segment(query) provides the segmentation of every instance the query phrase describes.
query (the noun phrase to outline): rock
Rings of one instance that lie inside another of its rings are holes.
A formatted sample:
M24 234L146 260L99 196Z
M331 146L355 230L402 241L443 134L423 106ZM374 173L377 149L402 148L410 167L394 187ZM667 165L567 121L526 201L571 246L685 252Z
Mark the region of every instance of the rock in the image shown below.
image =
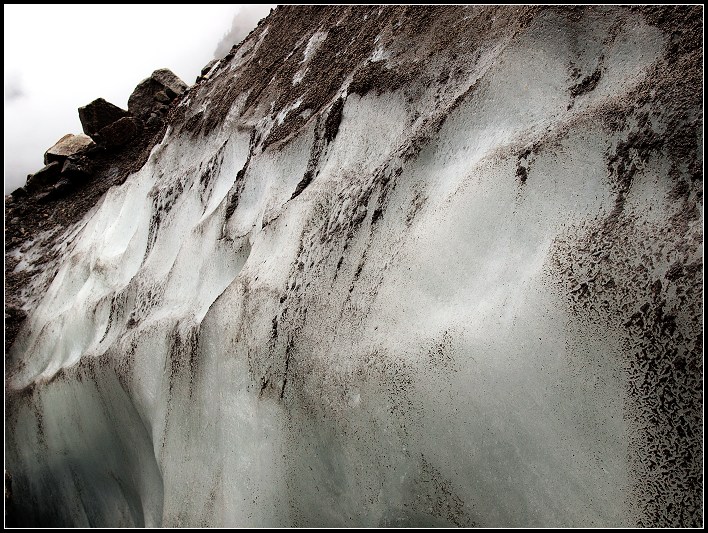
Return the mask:
M12 477L10 473L5 469L5 502L6 510L12 502ZM7 317L7 312L6 315Z
M108 102L102 98L98 98L92 102L78 109L79 116L84 132L92 137L103 128L124 117L129 116L128 112Z
M7 351L12 344L22 324L27 319L27 312L13 302L6 301L5 310L5 346ZM8 516L8 492L7 476L6 478L6 524L9 523Z
M73 183L77 183L85 181L90 178L92 171L90 164L85 158L68 158L64 164L61 171L61 176L66 179L67 179Z
M53 161L32 175L28 177L25 187L26 191L35 192L56 182L60 175L62 164L57 161Z
M109 147L118 147L128 144L139 132L142 126L138 120L133 117L124 117L103 128L96 134L97 141L102 145Z
M155 100L162 103L166 103L170 102L170 98L166 93L165 91L158 91L155 95Z
M6 320L11 319L20 322L26 319L27 315L26 311L25 311L18 306L13 304L6 304L5 309L5 316Z
M68 157L82 154L96 146L91 138L85 135L81 134L76 135L72 134L67 134L45 152L44 157L45 165L55 161L63 162Z
M26 189L24 187L20 187L11 192L11 197L14 198L26 197L28 193Z
M146 123L146 126L150 129L157 129L163 126L163 121L156 113L152 113L150 117L148 119Z
M134 115L143 119L150 116L156 103L155 94L163 90L163 87L151 78L141 81L131 95L128 101L128 107L130 112Z
M140 82L131 95L128 101L128 107L130 112L134 115L145 120L160 106L163 106L185 91L187 86L184 82L168 69L160 69L153 72L151 76Z
M55 193L59 193L63 194L73 189L74 185L70 180L66 178L62 178L54 185L52 189Z
M187 84L177 76L169 69L164 68L154 71L151 77L168 89L172 91L175 95L179 95L183 93L187 87Z
M43 204L48 202L54 199L53 195L51 191L46 191L36 196L35 201L40 204Z
M62 178L52 187L47 191L37 196L37 201L40 203L46 203L50 201L65 197L73 190L75 189L76 185L66 178Z
M202 69L200 73L202 76L206 76L206 75L214 66L218 61L217 59L213 59L205 65Z

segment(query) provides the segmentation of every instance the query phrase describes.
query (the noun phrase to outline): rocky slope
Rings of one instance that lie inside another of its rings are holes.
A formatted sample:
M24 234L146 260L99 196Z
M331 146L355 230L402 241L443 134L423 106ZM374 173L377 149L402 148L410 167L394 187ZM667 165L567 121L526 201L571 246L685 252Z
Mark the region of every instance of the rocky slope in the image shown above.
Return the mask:
M155 118L134 109L87 133L131 140L93 156L91 172L61 194L6 197L6 469L13 478L8 521L23 525L219 525L696 526L702 523L702 8L696 7L633 8L427 7L280 7L185 92L175 91Z

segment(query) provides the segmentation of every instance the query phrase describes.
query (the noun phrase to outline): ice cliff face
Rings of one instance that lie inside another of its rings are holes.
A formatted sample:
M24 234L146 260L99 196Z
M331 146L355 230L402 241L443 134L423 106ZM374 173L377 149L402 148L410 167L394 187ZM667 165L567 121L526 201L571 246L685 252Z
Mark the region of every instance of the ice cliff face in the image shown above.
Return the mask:
M6 469L12 476L11 519L20 524L85 525L226 525L691 526L702 522L702 8L559 8L287 7L276 10L182 97L169 116L167 132L141 168L111 190L79 221L5 251L33 275L16 295L28 315L6 359ZM37 257L52 252L41 269L30 270Z

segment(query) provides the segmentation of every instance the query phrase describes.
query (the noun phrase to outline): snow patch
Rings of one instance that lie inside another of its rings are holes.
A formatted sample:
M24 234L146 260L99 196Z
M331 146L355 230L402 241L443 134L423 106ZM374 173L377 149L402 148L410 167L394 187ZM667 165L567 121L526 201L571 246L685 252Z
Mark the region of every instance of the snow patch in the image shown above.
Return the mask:
M300 63L305 63L309 60L313 53L315 53L327 37L327 32L316 32L310 37L303 53L303 58Z
M282 110L276 115L276 119L278 123L278 125L282 125L286 118L289 113L294 110L300 107L303 101L302 96L300 98Z

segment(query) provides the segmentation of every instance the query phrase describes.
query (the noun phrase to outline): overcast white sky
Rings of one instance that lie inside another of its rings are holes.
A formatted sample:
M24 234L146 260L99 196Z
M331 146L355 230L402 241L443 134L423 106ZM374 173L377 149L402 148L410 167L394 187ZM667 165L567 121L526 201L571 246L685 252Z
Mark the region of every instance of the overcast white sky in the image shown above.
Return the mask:
M43 166L43 152L65 134L82 132L76 109L99 97L127 109L127 100L135 86L157 68L169 67L188 84L192 84L202 67L212 58L217 45L230 28L235 15L248 12L252 20L267 16L271 6L207 5L4 5L5 123L4 128L5 195L24 183L27 176Z

